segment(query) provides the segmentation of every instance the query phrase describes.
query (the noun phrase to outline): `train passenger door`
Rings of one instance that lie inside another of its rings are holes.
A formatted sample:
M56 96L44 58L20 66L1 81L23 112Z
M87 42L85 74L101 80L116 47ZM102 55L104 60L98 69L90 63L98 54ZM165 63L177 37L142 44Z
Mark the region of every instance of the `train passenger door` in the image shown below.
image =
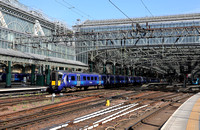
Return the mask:
M97 85L101 85L101 75L99 75L99 84Z
M108 75L107 78L107 84L111 85L110 84L110 75Z
M80 86L80 74L77 74L77 86Z

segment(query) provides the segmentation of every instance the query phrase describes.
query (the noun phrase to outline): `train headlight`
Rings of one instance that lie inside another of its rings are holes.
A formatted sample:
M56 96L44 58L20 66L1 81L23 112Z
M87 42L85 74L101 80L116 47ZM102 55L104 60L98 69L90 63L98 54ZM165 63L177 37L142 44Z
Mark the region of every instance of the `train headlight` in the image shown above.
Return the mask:
M51 86L56 85L56 82L54 81L53 80L51 85L53 85Z

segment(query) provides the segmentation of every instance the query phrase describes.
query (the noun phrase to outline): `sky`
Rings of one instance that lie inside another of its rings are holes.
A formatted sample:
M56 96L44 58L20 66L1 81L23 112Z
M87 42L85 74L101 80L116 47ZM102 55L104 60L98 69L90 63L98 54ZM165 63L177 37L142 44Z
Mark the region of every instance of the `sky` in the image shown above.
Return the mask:
M86 20L98 20L113 19L117 19L128 18L123 14L108 1L110 0L19 0L19 2L27 6L36 10L42 11L43 13L53 20L57 20L65 22L69 27L70 27ZM200 0L115 0L111 0L114 4L122 10L128 17L133 18L145 17L158 16L162 16L180 14L196 13L200 13ZM143 2L146 6L148 9L148 11L145 7L142 3ZM151 14L149 12L150 10Z

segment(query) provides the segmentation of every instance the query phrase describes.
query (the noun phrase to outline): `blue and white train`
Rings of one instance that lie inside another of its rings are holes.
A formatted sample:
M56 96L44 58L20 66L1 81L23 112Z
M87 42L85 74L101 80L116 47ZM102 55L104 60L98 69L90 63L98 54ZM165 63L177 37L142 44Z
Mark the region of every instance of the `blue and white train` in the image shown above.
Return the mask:
M117 86L122 86L130 84L141 84L151 82L160 82L160 80L155 78L152 80L153 79L148 79L145 77L135 77L131 76L113 75L108 75L102 74L104 75L98 74L80 73L74 73L63 71L53 71L51 74L51 84L47 89L48 92L51 93L58 93L65 89L72 89L83 88L86 90L88 87L93 86L97 86L97 88L100 86L108 87Z
M20 82L24 80L24 77L26 77L26 79L29 79L30 75L30 74L23 73L25 74L21 73L11 73L11 81L14 82ZM0 72L0 82L6 82L6 73L4 73Z

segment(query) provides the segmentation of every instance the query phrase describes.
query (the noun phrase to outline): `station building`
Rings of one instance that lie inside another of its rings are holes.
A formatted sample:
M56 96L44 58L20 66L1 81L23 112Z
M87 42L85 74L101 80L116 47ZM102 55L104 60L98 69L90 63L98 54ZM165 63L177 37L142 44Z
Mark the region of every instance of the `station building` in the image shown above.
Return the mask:
M0 0L0 74L7 72L8 73L31 73L32 77L32 84L34 84L36 79L36 74L46 75L47 84L49 84L49 76L50 70L56 70L56 69L72 71L81 70L87 69L87 64L81 63L83 62L76 61L75 48L75 44L69 42L70 46L66 46L58 43L50 43L52 42L44 43L32 43L28 42L22 44L14 42L19 38L23 38L28 39L29 37L40 36L50 36L60 34L64 35L64 34L72 32L72 30L68 28L66 24L63 22L55 20L52 20L45 15L40 11L32 9L18 2L18 0ZM9 82L6 86L10 86Z

